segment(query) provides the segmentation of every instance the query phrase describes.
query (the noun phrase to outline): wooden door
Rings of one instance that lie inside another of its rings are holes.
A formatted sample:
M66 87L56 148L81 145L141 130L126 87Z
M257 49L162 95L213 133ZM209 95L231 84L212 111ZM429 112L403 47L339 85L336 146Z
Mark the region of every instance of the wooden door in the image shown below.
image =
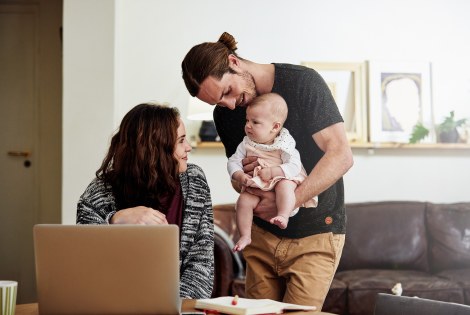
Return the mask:
M61 69L60 52L48 57L49 48L44 46L51 41L45 37L59 37L59 26L56 34L47 34L50 22L50 12L61 12L62 3L55 0L43 6L44 1L34 2L24 1L13 4L0 1L0 280L18 280L18 303L36 302L34 256L32 230L34 224L44 222L55 223L60 221L60 155L61 123L56 116L47 114L52 110L61 113L61 76L53 69L47 69L46 64L58 64ZM51 11L51 4L60 7ZM52 84L45 88L44 83ZM56 166L50 167L51 162Z

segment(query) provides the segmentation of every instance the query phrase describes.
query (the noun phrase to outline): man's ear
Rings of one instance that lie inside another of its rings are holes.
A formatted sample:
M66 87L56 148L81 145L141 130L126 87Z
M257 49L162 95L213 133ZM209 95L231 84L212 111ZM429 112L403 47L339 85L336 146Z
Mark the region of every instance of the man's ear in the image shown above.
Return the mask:
M229 62L229 66L232 68L235 68L240 66L240 60L233 54L229 54L228 57Z

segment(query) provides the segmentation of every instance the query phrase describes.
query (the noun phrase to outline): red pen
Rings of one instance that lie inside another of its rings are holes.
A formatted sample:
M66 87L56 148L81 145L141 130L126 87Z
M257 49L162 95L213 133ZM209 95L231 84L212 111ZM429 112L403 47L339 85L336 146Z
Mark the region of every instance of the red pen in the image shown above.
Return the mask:
M233 305L237 305L238 301L238 297L239 299L238 295L235 295L231 303Z

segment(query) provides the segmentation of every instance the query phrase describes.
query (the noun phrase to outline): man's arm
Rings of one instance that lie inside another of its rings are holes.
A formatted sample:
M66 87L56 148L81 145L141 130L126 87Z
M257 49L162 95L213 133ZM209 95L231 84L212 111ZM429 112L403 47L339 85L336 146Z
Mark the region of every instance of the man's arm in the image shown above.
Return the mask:
M247 158L246 157L246 150L242 140L242 142L237 146L237 148L235 152L228 160L227 164L227 168L231 181L232 186L239 194L241 191L241 185L237 180L233 179L233 174L238 171L240 170L244 170L244 162Z
M331 186L343 176L353 165L353 158L352 153L344 128L344 123L336 123L316 133L312 137L321 150L325 152L324 156L318 162L305 180L297 188L295 192L296 200L296 207L300 206L314 196L318 195Z

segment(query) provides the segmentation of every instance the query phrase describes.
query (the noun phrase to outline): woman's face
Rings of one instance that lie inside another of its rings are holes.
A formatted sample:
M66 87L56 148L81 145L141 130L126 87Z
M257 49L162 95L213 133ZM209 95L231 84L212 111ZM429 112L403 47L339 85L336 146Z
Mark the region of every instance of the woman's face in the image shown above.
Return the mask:
M188 154L192 149L192 148L189 144L186 138L186 132L184 124L182 120L180 118L179 122L179 126L177 130L177 141L175 145L174 156L178 161L179 165L179 173L184 173L187 169Z

